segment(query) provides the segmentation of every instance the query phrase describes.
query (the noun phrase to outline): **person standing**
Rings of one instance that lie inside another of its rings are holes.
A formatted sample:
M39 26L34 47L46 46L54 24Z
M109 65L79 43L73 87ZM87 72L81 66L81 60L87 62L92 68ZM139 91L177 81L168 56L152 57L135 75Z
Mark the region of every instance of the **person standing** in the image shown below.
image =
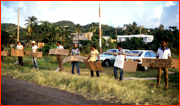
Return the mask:
M159 49L158 47L157 54L157 59L171 59L171 52L169 48L167 46L166 48L167 42L166 40L162 40L161 45L162 45ZM161 76L162 70L164 71L165 85L164 90L167 90L168 88L168 68L159 68L158 71L157 81L157 85L156 88L159 88L159 85L161 80Z
M98 49L97 51L95 45L92 45L91 48L91 54L85 61L89 60L90 58L90 62L97 62L96 59L97 55L100 63L101 63L101 60L100 59ZM91 77L94 77L94 73L91 69ZM99 76L99 71L96 71L96 74L98 78Z
M63 71L62 56L63 55L58 55L57 53L57 59L60 70L61 71ZM60 41L59 41L55 44L57 45L57 49L64 49L62 45L60 45Z
M74 46L74 49L72 49L71 54L71 55L75 56L73 55L79 55L80 54L80 50L77 48L77 44L75 42L73 46ZM76 63L77 72L79 76L80 74L79 65L77 61L73 61L72 64L72 74L74 74L74 66Z
M33 64L33 69L37 68L35 69L39 70L38 63L37 62L37 58L35 57L32 58ZM37 52L37 45L35 45L35 41L30 42L32 43L32 52Z
M118 69L120 69L120 75L119 80L122 81L123 79L123 70L124 69L120 68L114 66L114 72L113 70L115 79L118 79L117 70ZM117 49L117 55L124 55L126 59L125 51L121 48L121 43L118 43L117 46L118 51Z
M23 66L23 57L18 56L18 61L19 65ZM17 49L19 50L23 50L23 45L21 45L21 42L17 42Z

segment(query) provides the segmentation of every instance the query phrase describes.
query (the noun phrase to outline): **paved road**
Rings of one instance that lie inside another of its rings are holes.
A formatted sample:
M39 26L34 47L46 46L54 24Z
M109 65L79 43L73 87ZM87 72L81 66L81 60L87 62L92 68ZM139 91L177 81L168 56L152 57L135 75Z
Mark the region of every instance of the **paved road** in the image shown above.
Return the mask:
M16 79L11 78L13 77L7 76L1 76L1 104L6 105L122 105L122 103L114 103L112 104L106 101L100 100L88 100L84 97L80 95L75 94L65 91L53 88L41 86L40 85L29 82Z

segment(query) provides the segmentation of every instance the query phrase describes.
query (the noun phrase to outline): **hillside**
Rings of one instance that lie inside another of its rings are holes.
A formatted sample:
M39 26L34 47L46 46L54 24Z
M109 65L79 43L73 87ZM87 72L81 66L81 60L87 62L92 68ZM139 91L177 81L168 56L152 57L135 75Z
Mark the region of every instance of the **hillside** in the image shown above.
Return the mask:
M3 30L7 32L13 31L17 29L17 25L10 23L1 23L1 30ZM25 31L25 29L21 27L19 27L20 32L21 31Z

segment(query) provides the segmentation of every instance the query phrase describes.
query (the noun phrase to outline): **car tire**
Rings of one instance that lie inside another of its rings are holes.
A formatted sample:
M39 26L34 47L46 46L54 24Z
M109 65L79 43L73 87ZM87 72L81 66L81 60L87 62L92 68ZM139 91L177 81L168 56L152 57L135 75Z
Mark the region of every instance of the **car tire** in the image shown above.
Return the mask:
M109 67L111 64L110 60L105 60L102 65L105 67Z

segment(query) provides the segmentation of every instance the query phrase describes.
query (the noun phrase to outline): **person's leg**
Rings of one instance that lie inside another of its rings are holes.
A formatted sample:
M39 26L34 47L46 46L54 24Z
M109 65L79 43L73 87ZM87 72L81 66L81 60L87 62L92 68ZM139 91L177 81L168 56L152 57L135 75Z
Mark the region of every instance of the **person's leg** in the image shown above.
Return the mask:
M79 62L76 62L76 66L78 75L80 75L79 64Z
M32 58L33 64L33 69L35 69L35 62L34 57Z
M114 66L114 72L113 70L114 74L115 79L118 79L117 72L117 67Z
M94 74L92 70L91 71L91 77L94 77Z
M120 68L120 78L118 79L123 80L123 70L124 69Z
M63 67L62 60L62 54L59 59L61 60L59 60L60 64L60 70L63 71Z
M72 63L72 74L74 74L74 67L75 63L73 61Z
M60 69L60 67L59 56L57 54L57 61Z
M96 71L96 74L98 78L99 76L99 71Z
M156 88L159 88L159 85L161 80L161 76L162 68L159 68L158 71L157 84Z
M34 58L35 64L37 69L39 69L37 61L37 58Z
M20 66L20 57L18 55L18 62Z
M165 84L165 90L167 90L168 86L168 79L169 81L168 76L168 68L164 68L163 70L164 72Z

